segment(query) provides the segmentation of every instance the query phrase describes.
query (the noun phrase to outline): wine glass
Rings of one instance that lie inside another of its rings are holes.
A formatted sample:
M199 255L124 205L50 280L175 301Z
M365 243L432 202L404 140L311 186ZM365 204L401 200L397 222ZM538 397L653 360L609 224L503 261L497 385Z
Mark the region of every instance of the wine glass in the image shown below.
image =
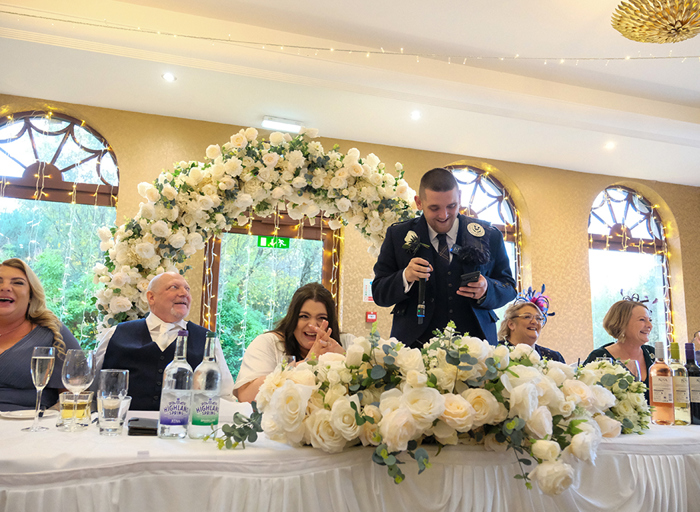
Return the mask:
M289 366L294 366L295 362L295 356L285 354L281 356L279 361L283 370Z
M39 415L43 390L48 383L54 367L55 361L55 349L52 347L34 347L31 362L31 372L33 383L37 390L37 394L34 421L31 427L24 428L23 431L35 432L48 430L47 427L39 426Z
M84 351L81 349L69 349L66 354L62 370L62 381L64 385L74 395L73 411L71 421L70 431L76 431L75 418L78 402L78 395L91 385L95 376L94 355L94 351Z
M632 374L634 378L635 382L641 382L641 373L639 361L635 360L636 359L632 359L625 364Z

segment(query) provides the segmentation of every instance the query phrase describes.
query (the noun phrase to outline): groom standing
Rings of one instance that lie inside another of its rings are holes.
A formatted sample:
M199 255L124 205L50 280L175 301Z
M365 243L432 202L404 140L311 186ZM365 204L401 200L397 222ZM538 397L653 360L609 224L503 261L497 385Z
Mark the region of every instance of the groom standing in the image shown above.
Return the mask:
M376 304L383 307L394 306L391 336L412 347L420 347L430 339L435 329L444 329L450 320L454 321L457 331L487 340L493 345L497 345L496 323L497 317L493 310L511 301L516 295L515 285L501 233L487 222L459 214L460 192L457 181L449 170L437 168L426 172L421 179L416 205L424 213L420 217L389 227L374 269L375 276L372 285L373 298ZM419 285L417 281L425 277L425 317L423 323L418 322ZM481 272L477 280L460 287L461 276L476 271ZM412 248L405 248L411 238L417 239Z

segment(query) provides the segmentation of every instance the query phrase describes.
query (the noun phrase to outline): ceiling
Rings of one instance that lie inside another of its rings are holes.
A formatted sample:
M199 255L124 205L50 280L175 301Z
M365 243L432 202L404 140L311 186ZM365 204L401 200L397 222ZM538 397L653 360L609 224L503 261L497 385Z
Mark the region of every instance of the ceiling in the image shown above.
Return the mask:
M512 161L580 171L700 186L700 37L672 45L642 44L625 39L609 25L617 0L556 1L550 0L503 0L499 2L388 0L321 1L199 0L0 0L0 93L247 126L259 126L264 115L296 119L330 137ZM170 70L178 80L168 84L160 76Z

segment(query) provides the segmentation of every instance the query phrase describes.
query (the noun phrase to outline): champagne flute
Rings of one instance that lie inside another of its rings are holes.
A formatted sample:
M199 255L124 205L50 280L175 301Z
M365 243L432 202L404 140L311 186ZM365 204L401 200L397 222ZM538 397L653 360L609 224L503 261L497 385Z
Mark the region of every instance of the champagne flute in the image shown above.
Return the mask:
M54 367L55 361L55 349L52 347L34 347L31 362L31 373L33 382L37 390L37 394L34 421L31 427L24 428L23 431L35 432L48 430L48 427L39 426L39 415L43 390L48 383Z
M75 417L78 403L78 395L91 385L95 376L94 355L94 351L84 351L81 349L69 349L66 353L66 355L62 369L62 381L64 385L74 395L73 412L71 419L70 431L76 431Z

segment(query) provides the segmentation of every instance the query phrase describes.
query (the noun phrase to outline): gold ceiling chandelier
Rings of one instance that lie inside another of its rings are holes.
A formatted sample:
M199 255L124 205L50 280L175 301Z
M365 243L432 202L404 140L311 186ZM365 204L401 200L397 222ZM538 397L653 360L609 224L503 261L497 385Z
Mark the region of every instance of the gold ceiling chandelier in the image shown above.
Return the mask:
M612 26L625 37L638 42L661 43L674 43L689 39L700 33L700 0L630 0L621 2L617 7L612 17Z

